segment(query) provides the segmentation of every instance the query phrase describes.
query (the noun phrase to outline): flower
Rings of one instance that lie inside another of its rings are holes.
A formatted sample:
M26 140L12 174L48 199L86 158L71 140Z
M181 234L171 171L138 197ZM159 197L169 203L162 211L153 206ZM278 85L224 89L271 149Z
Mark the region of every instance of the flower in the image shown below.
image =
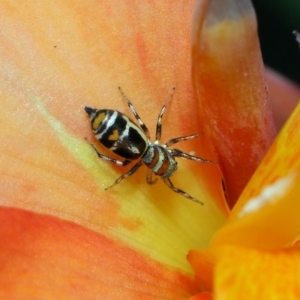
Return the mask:
M204 113L194 113L198 110L193 91L191 77L190 41L189 36L193 2L136 3L129 1L123 3L68 1L42 1L37 4L19 5L4 0L1 4L2 24L1 44L2 50L0 55L2 70L1 104L0 183L0 211L1 217L0 242L0 298L13 299L20 298L61 299L65 298L92 299L179 299L212 297L209 292L202 293L203 281L194 280L194 272L185 257L189 250L207 247L214 233L226 229L223 225L228 217L228 210L223 194L221 174L217 165L180 160L178 170L174 176L174 184L206 203L200 206L174 193L159 180L153 187L145 183L145 169L137 173L109 191L104 191L124 170L99 159L84 137L94 142L102 153L110 155L92 136L89 121L83 106L117 109L131 115L116 87L121 86L153 134L158 113L174 84L176 92L163 120L163 139L199 132ZM214 154L203 134L198 138L179 145L185 151L194 151L196 155L214 160ZM190 252L189 261L199 261L196 252ZM230 176L225 176L227 188L234 187L230 182ZM212 134L205 126L201 127L211 139ZM223 173L227 166L220 160ZM235 77L229 83L233 83L240 78ZM203 82L203 87L210 87L207 82Z
M213 290L217 299L253 299L259 297L270 299L286 296L291 299L297 299L299 295L298 283L300 255L298 242L300 221L298 216L299 206L298 200L300 171L297 151L300 137L298 127L300 115L300 106L298 106L272 146L261 164L245 189L231 213L227 222L214 236L210 245L207 249L191 251L187 257L193 266L200 281L205 285L208 290ZM284 155L285 159L280 158Z
M224 8L229 2L223 0L223 5L210 2L204 24L199 12L195 31L194 56L194 83L201 99L201 107L212 112L206 116L205 130L212 136L212 141L217 151L225 179L229 187L228 199L234 206L225 225L217 231L206 249L194 250L189 253L188 258L195 270L198 279L208 291L212 291L216 299L277 299L282 298L299 299L298 275L300 256L298 244L300 222L298 214L299 208L298 202L300 173L299 148L300 142L299 127L300 109L299 105L270 148L252 177L253 167L260 162L263 155L260 151L268 149L274 130L268 101L266 96L262 78L262 64L260 59L255 31L255 21L253 11L247 1L237 4L229 11ZM211 84L208 90L200 84L204 79ZM299 91L292 87L289 95L295 92L299 95ZM273 81L279 81L273 74L269 74ZM240 75L239 82L231 79ZM215 87L221 82L221 89ZM237 203L235 195L240 195ZM222 53L218 50L222 44ZM197 35L201 34L201 40Z
M160 181L151 186L145 183L145 167L110 191L104 191L125 169L99 159L84 137L93 142L103 154L109 154L92 136L89 120L84 110L85 105L101 108L117 109L132 117L131 113L118 90L118 86L122 87L153 135L159 110L175 85L176 92L163 120L163 140L183 135L195 133L199 120L195 112L190 75L190 28L193 3L178 2L169 14L171 3L156 4L150 7L146 2L136 3L130 1L122 3L71 1L45 1L24 5L3 1L1 5L2 24L1 45L1 97L0 198L2 226L0 230L1 298L56 298L103 299L107 298L140 299L160 298L186 299L200 290L194 283L192 268L186 260L188 250L207 245L212 235L224 222L227 212L224 204L215 205L212 194L222 193L220 174L217 165L202 164L181 160L173 182L205 202L205 208L176 194ZM204 144L204 136L181 144L182 149L210 159L215 157ZM211 193L205 188L215 176L219 188Z

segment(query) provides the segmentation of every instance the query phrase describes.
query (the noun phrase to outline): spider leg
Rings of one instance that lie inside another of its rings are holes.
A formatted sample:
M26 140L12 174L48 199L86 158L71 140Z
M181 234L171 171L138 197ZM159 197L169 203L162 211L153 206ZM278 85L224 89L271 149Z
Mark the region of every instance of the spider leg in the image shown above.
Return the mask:
M142 167L143 161L141 160L133 166L130 170L119 177L113 184L106 188L104 189L107 190L111 188L119 183L124 179L130 176L136 172L141 165Z
M160 141L162 129L162 118L166 109L168 104L172 98L173 95L175 91L175 87L173 87L173 89L162 108L158 117L156 129L156 135L155 142L158 143Z
M111 158L98 152L98 151L93 144L89 142L92 147L98 156L98 157L113 163L120 166L125 166L132 162L131 160L125 159L124 161L116 160L118 159Z
M180 189L174 186L170 179L168 178L162 178L166 185L175 192L178 193L183 196L189 199L194 202L198 203L202 205L204 205L204 203L194 198L187 193Z
M171 155L175 157L181 157L195 161L202 163L209 163L218 164L218 162L216 161L209 160L199 157L191 155L187 153L180 151L182 150L176 149L169 149Z
M198 137L198 134L191 134L193 135L184 136L171 139L166 143L165 144L166 147L170 147L172 145L181 141L183 141L191 139Z
M124 93L121 88L122 87L118 87L123 97L127 103L130 109L138 122L140 126L144 132L148 140L150 140L150 134L148 129L136 111L132 104L128 98Z
M153 179L155 180L152 179L153 172L150 168L149 170L148 168L146 178L147 183L151 185L156 183L157 182L157 178Z

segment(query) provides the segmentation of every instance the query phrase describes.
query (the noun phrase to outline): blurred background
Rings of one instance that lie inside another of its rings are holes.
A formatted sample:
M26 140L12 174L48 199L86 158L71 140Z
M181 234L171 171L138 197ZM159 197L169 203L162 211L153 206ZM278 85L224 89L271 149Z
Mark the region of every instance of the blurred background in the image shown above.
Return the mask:
M300 32L300 0L252 0L255 9L257 14L258 28L262 52L264 63L283 74L296 83L300 84L300 50L293 34L293 30Z

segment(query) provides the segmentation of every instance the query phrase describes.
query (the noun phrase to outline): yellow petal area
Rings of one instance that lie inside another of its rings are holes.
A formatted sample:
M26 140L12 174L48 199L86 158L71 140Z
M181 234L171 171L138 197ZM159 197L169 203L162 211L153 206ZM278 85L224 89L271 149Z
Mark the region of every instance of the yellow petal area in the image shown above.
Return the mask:
M88 117L83 106L116 109L133 118L116 87L121 86L150 130L152 137L159 111L172 88L176 85L176 92L163 121L163 142L174 137L198 133L199 123L192 92L190 54L190 26L193 2L180 1L175 7L172 2L158 2L150 8L147 1L114 3L105 1L45 1L24 5L9 0L0 2L2 26L0 61L2 67L0 99L1 103L0 118L0 186L1 194L0 205L20 208L31 211L55 216L93 230L130 248L137 249L148 257L185 272L192 272L184 257L189 249L207 246L212 235L224 222L227 214L226 208L216 204L215 198L223 196L220 172L216 164L204 164L178 159L178 170L172 179L175 185L205 203L203 207L173 192L160 180L153 186L145 184L145 167L112 189L105 191L127 168L118 167L99 159L84 137L95 143L102 154L110 155L93 139ZM178 144L178 148L208 159L214 159L202 136L197 139Z
M299 250L274 251L259 251L252 249L237 247L221 247L218 251L217 265L215 271L215 287L214 292L216 300L220 300L243 299L247 300L260 299L270 299L275 300L284 299L295 300L300 298L300 289L299 285L300 271L300 254Z
M300 158L299 154L300 146L300 132L299 128L300 120L300 104L298 106L282 130L261 164L247 186L233 210L229 220L225 226L217 232L212 241L212 245L229 244L227 243L250 246L257 248L271 249L278 248L292 244L299 236L300 220L299 216L300 206L299 198L300 192Z
M188 255L188 259L192 265L196 273L196 277L202 284L206 290L213 292L215 300L248 299L299 299L300 288L299 287L300 253L299 248L291 248L283 250L260 250L237 246L218 246L200 250L192 250Z

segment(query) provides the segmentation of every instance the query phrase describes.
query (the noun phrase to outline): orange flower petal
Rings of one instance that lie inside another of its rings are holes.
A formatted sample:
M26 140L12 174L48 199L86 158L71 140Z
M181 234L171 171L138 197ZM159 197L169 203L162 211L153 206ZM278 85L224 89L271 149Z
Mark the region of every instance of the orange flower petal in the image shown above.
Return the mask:
M273 251L260 251L248 248L231 246L222 246L220 247L211 247L208 249L190 251L188 258L196 273L196 277L202 284L210 280L209 284L205 288L214 292L214 299L220 300L225 299L273 299L277 298L273 295L279 295L278 298L282 298L293 299L298 299L300 291L298 282L300 266L300 253L299 249L293 249ZM206 277L208 273L206 271L210 268L210 276Z
M189 300L213 300L214 298L212 293L208 292L205 292L198 294L188 299Z
M264 78L264 68L261 56L257 34L256 23L254 11L249 1L228 1L221 0L213 2L199 1L198 9L195 13L192 56L193 62L193 82L196 95L198 99L204 131L210 138L217 153L219 162L224 176L229 205L233 206L271 144L275 136L275 128ZM205 15L203 6L208 6Z
M228 223L217 232L212 241L212 245L217 245L230 243L239 245L250 246L257 248L271 249L283 247L292 244L299 236L300 220L299 216L300 206L299 198L300 190L300 158L299 154L300 146L300 132L299 128L300 120L300 104L296 109L282 130L258 169L247 186L238 202L232 211Z
M161 298L172 299L184 299L189 297L197 291L191 278L177 270L165 266L150 259L130 249L123 245L75 224L47 216L16 209L1 207L0 212L1 225L0 230L0 299L122 299L157 299Z
M300 96L300 87L283 76L273 70L266 68L266 76L270 97L272 104L272 108L276 126L278 132L281 129L299 102Z
M5 0L0 3L3 30L0 39L3 50L0 54L3 84L1 88L0 135L0 175L1 205L17 207L66 219L139 250L157 260L186 272L193 272L184 258L189 249L207 245L214 231L223 225L227 211L214 203L214 194L222 195L221 183L215 194L207 190L207 169L220 183L220 176L217 165L180 160L178 170L174 176L174 184L204 202L204 206L193 203L167 188L161 180L154 186L147 185L145 181L145 168L109 191L103 191L126 170L99 159L84 137L93 141L89 121L83 107L88 104L94 107L117 109L129 115L129 109L116 88L122 86L153 135L158 113L173 86L178 88L163 121L163 141L175 137L198 132L198 119L193 102L190 71L190 26L193 3L182 1L174 7L172 1L155 3L150 10L147 2L123 2L119 5L103 1L73 3L67 0L59 1L44 1L37 4L20 5ZM194 151L202 157L201 138L181 144L184 151ZM101 152L109 154L97 143Z
M215 299L219 300L236 299L243 299L247 300L260 299L300 299L300 294L299 280L300 276L300 251L291 250L270 252L263 252L245 248L235 247L222 247L215 270Z
M215 267L215 254L210 250L212 249L202 249L200 250L190 250L187 256L187 259L193 268L195 272L197 281L199 281L206 291L213 291L214 265Z

